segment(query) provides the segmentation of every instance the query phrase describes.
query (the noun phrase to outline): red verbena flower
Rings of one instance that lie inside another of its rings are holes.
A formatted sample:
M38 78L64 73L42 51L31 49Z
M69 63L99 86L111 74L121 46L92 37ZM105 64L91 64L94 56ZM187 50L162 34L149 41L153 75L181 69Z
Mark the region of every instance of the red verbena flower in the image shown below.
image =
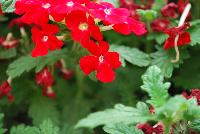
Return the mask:
M49 71L48 68L44 68L43 70L37 73L36 74L36 79L35 80L37 84L42 86L43 87L48 88L46 87L51 87L54 83L54 79L52 75Z
M7 81L3 81L1 85L0 86L0 100L3 96L7 96L9 101L13 101L14 97L11 95L11 87L9 83Z
M89 9L89 11L94 17L99 19L103 21L107 21L112 24L116 24L126 22L128 16L129 17L130 15L130 11L129 13L128 9L124 8L116 8L111 4L106 2L102 2L99 4L94 2L90 2L90 3L86 5Z
M149 123L145 123L143 124L137 124L136 127L141 130L146 134L153 134L154 130L154 129Z
M50 24L45 24L47 25L43 25L41 28L35 27L34 26L31 30L32 34L32 39L35 44L36 45L34 50L32 52L32 56L35 57L39 56L43 56L47 54L48 54L48 50L54 51L53 50L59 49L63 46L63 42L59 40L58 39L55 34L59 32L59 28L57 26Z
M165 32L164 33L169 35L169 36L164 45L164 49L166 50L170 48L174 47L175 43L175 39L177 35L179 36L177 44L178 46L182 46L187 44L191 42L190 35L187 31L186 33L185 31L189 26L189 24L188 23L184 23L182 26L175 28L177 27L173 27L169 29L165 30Z
M87 16L86 12L80 11L73 11L67 16L66 20L66 24L71 31L72 38L76 41L80 42L84 47L86 47L90 39L90 35L93 39L100 41L98 40L102 40L103 38L102 34L98 26L96 26L94 20L91 16Z
M42 89L42 93L43 95L48 97L52 99L55 99L56 98L56 94L53 90L52 87L43 87Z
M15 13L19 15L23 15L22 17L22 21L25 23L29 24L33 24L40 25L47 24L49 20L49 15L50 15L56 20L60 20L60 16L55 13L54 10L55 5L57 5L58 4L56 0L17 0L15 5L16 11L15 9ZM61 16L61 20L63 17L64 16Z
M174 3L172 2L162 8L161 10L161 14L165 17L177 18L178 16L178 12L177 14L178 10L177 12L178 8L178 6Z
M155 20L151 23L151 27L153 31L158 32L162 32L167 29L169 24L170 24L169 20L161 18L159 18Z
M68 80L72 79L72 78L74 74L75 73L71 70L65 69L61 69L61 73L62 73L64 79Z
M113 31L114 29L115 31L120 33L126 35L130 34L132 31L135 35L139 36L145 34L147 31L144 23L138 21L133 18L129 17L125 23L117 24L116 23L113 27Z
M1 3L0 6L0 15L3 14L1 7Z
M178 13L181 14L182 14L185 8L189 2L188 0L178 0L177 4L178 6ZM192 19L191 12L189 12L187 17L186 20L191 20Z
M192 89L190 94L189 95L185 92L182 93L183 96L187 99L192 99L190 98L195 97L197 101L198 105L200 105L200 89Z
M91 41L87 48L88 50L92 55L88 55L81 58L80 61L80 67L85 74L88 75L92 72L96 70L97 70L97 74L96 75L97 79L98 79L103 82L112 82L115 78L115 74L113 70L114 69L118 68L122 65L121 64L119 57L119 54L116 52L109 52L109 46L107 42L101 41L97 44L95 42Z

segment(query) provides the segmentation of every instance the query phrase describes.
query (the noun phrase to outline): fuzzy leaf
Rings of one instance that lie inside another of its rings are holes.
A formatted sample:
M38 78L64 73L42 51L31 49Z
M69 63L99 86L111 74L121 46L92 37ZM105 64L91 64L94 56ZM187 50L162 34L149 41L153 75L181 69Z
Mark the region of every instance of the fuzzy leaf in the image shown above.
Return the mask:
M51 120L46 120L44 121L43 121L42 125L41 123L39 127L40 129L40 134L61 134L59 132L59 128L54 126Z
M134 123L143 122L147 121L150 117L150 114L148 106L145 103L139 102L136 107L138 108L129 107L119 104L115 105L114 109L108 109L104 111L96 112L91 114L87 117L81 120L77 123L76 128L83 127L93 128L102 125L106 125L118 123L122 122L126 124Z
M16 49L14 48L10 49L0 49L0 59L9 59L15 57L17 54Z
M29 109L28 113L31 118L33 119L33 123L34 125L38 125L44 121L44 120L51 119L55 125L58 125L59 123L59 113L55 104L56 103L51 100L42 96L36 95L37 96L33 96Z
M196 26L195 26L189 30L189 31L191 38L191 45L193 46L198 44L199 46L200 44L200 36L199 38L200 28L199 27L200 25Z
M19 125L19 126L12 127L11 132L10 130L10 134L40 134L39 129L35 127L32 127L23 125Z
M189 128L190 128L198 132L200 132L200 119L197 119L192 122L191 123L189 126Z
M158 66L161 70L163 75L168 78L170 78L172 75L174 68L178 68L180 64L184 63L183 62L183 59L185 59L189 58L189 55L187 51L186 50L182 50L182 52L180 48L180 57L179 62L175 63L172 63L171 60L175 58L176 55L175 54L174 50L170 50L166 51L162 48L157 46L157 50L159 51L156 52L151 54L151 56L153 59L151 64L154 65Z
M0 0L0 2L2 5L2 10L5 14L6 13L14 12L15 8L15 4L16 0Z
M143 132L135 127L133 126L128 126L127 124L121 123L117 123L119 124L114 124L106 126L103 128L105 132L107 132L109 134L143 134Z
M111 47L111 51L115 51L119 53L121 57L122 61L124 59L130 63L134 65L141 66L139 67L147 66L149 65L151 60L149 55L143 52L136 48L132 48L124 46L112 45Z
M168 97L168 91L167 91L170 86L170 84L169 82L163 83L164 78L162 74L160 69L156 66L152 66L150 67L149 67L144 75L142 76L143 84L141 87L142 89L148 93L151 98L151 99L147 101L149 103L155 107L159 107L163 105L166 101Z

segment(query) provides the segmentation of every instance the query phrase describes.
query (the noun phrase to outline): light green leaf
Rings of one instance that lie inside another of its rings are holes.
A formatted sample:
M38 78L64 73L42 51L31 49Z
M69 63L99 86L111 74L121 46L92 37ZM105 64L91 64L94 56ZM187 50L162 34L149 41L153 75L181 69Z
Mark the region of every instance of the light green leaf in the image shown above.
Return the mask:
M29 109L28 113L31 118L33 119L33 123L34 125L38 125L44 121L44 120L51 119L55 125L58 125L60 121L60 117L59 113L55 104L55 102L54 102L48 98L42 97L44 96L36 95L34 96L33 96Z
M106 126L103 128L105 132L107 132L109 134L143 134L143 132L135 127L133 126L128 126L127 124L121 123L116 123L118 124L114 124Z
M15 8L15 6L16 0L0 0L0 2L2 5L2 10L5 14L6 13L14 12Z
M151 56L153 59L151 64L154 65L158 66L161 70L163 75L168 78L170 78L172 75L174 68L178 68L180 64L182 64L184 59L190 58L188 53L185 49L181 50L180 48L180 58L178 62L176 63L172 63L171 60L174 59L175 59L176 55L174 49L169 50L165 51L163 48L156 46L158 47L156 47L158 51L155 51L157 52L151 54Z
M19 126L12 127L10 133L11 134L40 134L39 129L35 127L32 127L23 125L19 125Z
M134 123L143 122L147 121L150 117L150 113L148 107L145 103L140 102L137 104L137 108L129 107L119 104L115 105L114 109L108 109L104 111L96 112L91 114L87 117L81 120L77 123L76 128L83 127L92 128L96 127L100 125L106 125L118 123L122 122L126 124Z
M159 107L163 105L166 101L168 97L168 91L167 91L170 86L170 84L169 82L163 83L164 78L161 72L160 68L159 68L156 66L153 66L149 67L144 75L142 76L143 84L141 87L142 89L148 93L151 98L151 99L147 101L149 103L155 107Z
M147 10L137 9L137 13L141 16L144 21L148 22L152 22L157 16L157 12L154 10Z
M53 125L52 121L50 120L47 120L43 121L43 123L39 126L40 130L40 134L61 134L59 132L59 128Z
M199 25L197 26L196 26L190 29L189 31L191 38L191 45L193 46L198 44L199 46L200 42L200 36L199 35L200 31L200 27L199 29L200 25Z
M136 48L132 48L124 46L112 45L111 46L111 51L115 51L119 53L121 57L122 61L124 59L130 63L134 65L140 66L141 67L148 66L150 64L151 60L149 55L143 52Z

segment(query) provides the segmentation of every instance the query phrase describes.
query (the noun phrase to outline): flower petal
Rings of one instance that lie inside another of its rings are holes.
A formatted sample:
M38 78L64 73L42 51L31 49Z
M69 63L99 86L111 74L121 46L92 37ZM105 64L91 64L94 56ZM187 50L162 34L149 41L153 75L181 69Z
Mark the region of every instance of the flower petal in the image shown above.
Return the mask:
M80 61L79 60L81 70L87 75L88 75L92 72L96 70L98 63L98 59L94 56L85 56L81 58Z

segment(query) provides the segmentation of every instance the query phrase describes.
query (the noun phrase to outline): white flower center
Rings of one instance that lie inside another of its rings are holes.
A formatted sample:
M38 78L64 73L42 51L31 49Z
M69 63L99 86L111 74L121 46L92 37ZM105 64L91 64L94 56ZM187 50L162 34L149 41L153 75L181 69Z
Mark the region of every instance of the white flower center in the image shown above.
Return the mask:
M104 13L108 15L112 14L111 13L111 9L104 9Z
M48 36L44 36L43 39L44 42L47 42L48 38Z
M46 9L47 9L52 6L48 3L47 3L42 6L42 7Z
M74 2L70 1L69 2L68 1L66 5L69 7L72 7L74 4Z
M82 23L79 25L79 29L83 31L88 29L88 24L86 23Z
M101 55L99 58L99 62L102 63L104 60L104 56Z

